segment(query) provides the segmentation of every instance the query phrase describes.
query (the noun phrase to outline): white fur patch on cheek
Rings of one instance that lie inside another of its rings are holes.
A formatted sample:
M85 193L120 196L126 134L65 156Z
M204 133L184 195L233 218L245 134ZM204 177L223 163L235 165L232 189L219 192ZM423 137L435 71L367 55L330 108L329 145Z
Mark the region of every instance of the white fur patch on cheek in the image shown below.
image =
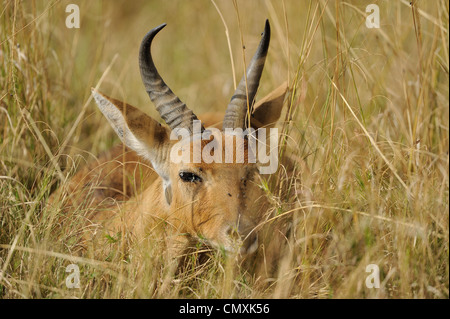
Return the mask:
M170 182L163 181L163 185L165 198L168 205L170 205L172 201L172 190Z

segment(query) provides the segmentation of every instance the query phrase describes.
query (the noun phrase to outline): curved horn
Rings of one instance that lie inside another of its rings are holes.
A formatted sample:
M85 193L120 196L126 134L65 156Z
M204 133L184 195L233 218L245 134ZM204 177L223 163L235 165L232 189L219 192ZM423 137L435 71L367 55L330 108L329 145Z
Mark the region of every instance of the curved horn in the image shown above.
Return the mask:
M270 40L270 25L268 20L266 20L265 27L260 43L247 69L246 74L241 80L227 108L223 123L223 131L226 128L240 128L245 129L245 120L247 112L247 100L251 110L256 92L258 88L266 57ZM248 98L247 95L247 88L248 90Z
M148 32L143 39L140 47L139 56L139 63L141 76L146 90L160 115L171 129L178 128L186 128L192 135L193 131L193 121L197 119L196 115L179 99L165 83L159 74L154 64L151 54L151 43L156 34L167 25L164 23ZM201 130L204 130L203 125Z

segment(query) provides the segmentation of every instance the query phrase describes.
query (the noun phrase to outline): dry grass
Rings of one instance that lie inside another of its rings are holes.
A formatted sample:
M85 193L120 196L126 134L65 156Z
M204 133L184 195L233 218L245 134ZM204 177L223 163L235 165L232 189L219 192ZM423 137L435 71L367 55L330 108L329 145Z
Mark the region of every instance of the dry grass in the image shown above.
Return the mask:
M215 1L228 27L228 40L223 22L213 3L206 0L188 1L74 1L81 9L81 29L65 28L67 1L4 1L0 14L0 298L103 298L107 297L208 298L448 298L449 294L449 120L449 74L448 37L449 9L447 1L389 1L373 1L380 6L381 29L368 29L365 25L365 5L360 1ZM263 96L287 79L293 91L284 116L280 154L295 159L295 173L289 177L282 168L263 184L273 205L270 217L262 226L263 244L253 259L241 263L218 252L210 252L206 262L200 263L197 258L204 246L189 256L190 261L184 272L175 276L170 261L165 260L157 239L152 239L139 251L104 260L75 257L77 231L85 213L81 207L67 216L45 206L49 194L75 172L77 168L117 142L115 135L89 98L91 87L100 84L103 91L137 106L158 118L140 82L137 53L141 38L152 27L167 21L168 26L155 41L153 52L159 69L174 91L196 112L223 109L232 93L234 84L228 41L231 47L237 81L243 70L241 36L247 48L244 53L248 62L259 39L265 18L269 18L273 29L271 45L258 96ZM81 271L81 289L67 289L65 266L77 262ZM368 289L365 285L367 264L376 264L380 267L381 289Z

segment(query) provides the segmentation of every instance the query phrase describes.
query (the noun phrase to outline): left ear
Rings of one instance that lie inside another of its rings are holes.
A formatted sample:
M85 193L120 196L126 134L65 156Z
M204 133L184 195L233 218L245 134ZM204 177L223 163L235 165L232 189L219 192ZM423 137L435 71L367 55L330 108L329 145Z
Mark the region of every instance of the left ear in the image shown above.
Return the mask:
M171 202L171 195L169 171L169 163L168 156L171 145L170 140L170 131L167 127L163 126L140 110L124 102L109 97L94 89L91 90L96 103L124 144L133 150L140 156L150 161L155 171L163 180L164 193L168 204Z
M286 81L284 83L255 104L251 117L251 126L256 129L263 127L266 128L271 128L275 126L281 114L286 94L288 91L288 85Z

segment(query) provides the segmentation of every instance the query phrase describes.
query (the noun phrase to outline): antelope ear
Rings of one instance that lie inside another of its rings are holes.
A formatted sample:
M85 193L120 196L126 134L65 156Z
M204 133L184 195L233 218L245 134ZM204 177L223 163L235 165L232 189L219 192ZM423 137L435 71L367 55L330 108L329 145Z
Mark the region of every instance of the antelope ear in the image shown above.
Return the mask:
M93 96L98 106L124 144L138 153L138 155L150 161L154 169L163 180L165 188L170 186L168 156L170 148L170 133L169 129L159 123L138 109L130 105L107 96L92 88Z
M284 83L255 104L251 117L251 126L256 129L263 127L268 128L274 127L279 118L281 114L284 103L285 97L288 90L288 85L285 81Z

